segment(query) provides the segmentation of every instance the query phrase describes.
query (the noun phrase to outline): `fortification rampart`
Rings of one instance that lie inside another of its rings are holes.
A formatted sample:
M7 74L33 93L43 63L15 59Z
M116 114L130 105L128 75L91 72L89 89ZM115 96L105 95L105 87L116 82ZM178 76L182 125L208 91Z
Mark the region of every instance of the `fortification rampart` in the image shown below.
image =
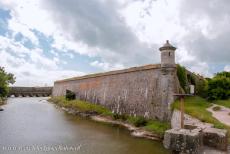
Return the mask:
M111 110L116 113L123 114L135 115L144 116L148 118L159 119L163 121L170 120L171 116L171 112L170 107L171 103L174 102L174 98L173 94L179 92L179 84L176 73L176 69L174 52L176 48L171 46L168 42L160 49L162 53L161 64L141 66L127 69L83 76L57 81L54 84L52 95L55 96L64 96L67 90L73 91L78 99L86 100L90 102L103 105ZM168 60L171 58L173 60Z

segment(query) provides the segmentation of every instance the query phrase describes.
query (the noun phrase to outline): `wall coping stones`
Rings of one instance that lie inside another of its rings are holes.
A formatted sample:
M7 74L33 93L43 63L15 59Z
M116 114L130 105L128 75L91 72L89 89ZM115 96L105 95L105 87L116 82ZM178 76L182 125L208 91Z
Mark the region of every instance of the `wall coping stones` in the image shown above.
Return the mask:
M62 80L55 81L55 83L65 82L69 81L80 80L84 79L93 78L104 76L108 76L113 75L121 74L133 72L144 71L144 70L157 69L161 68L161 64L148 64L150 65L146 65L137 67L132 67L127 69L119 70L112 71L100 73L91 74L83 76L70 78Z

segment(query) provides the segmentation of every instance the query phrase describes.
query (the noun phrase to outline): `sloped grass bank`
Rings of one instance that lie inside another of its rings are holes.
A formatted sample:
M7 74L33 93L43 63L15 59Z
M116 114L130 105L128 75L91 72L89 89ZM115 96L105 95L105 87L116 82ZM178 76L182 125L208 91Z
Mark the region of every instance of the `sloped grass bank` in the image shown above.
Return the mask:
M163 137L165 131L170 128L170 124L166 122L162 122L155 120L146 119L143 117L138 117L140 116L135 117L127 115L121 115L113 113L111 111L104 107L100 105L95 104L88 102L80 100L66 100L65 97L53 97L48 100L48 101L53 103L61 107L71 109L82 112L95 112L99 115L107 118L110 119L118 121L127 123L139 128L141 128L147 131L149 131Z
M219 100L212 102L218 105L224 106L228 108L230 108L230 99L226 100Z
M206 109L212 106L212 104L206 100L200 97L197 96L193 97L189 97L185 98L185 113L186 113L202 121L202 122L213 123L215 128L224 129L224 128L230 130L230 128L217 120L217 119L213 117L211 112L207 111ZM172 104L172 109L175 109L173 108L180 110L180 103L178 99L176 102Z

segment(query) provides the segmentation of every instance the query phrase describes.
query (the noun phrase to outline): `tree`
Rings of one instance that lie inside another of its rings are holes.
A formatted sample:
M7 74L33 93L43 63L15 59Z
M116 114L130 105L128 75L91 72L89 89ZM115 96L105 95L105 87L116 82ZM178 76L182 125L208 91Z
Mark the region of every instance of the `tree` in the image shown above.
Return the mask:
M229 99L230 97L230 72L219 72L221 73L217 73L210 81L209 79L208 86L208 99L211 100L212 100Z
M15 83L15 78L13 74L11 73L9 73L5 72L5 71L4 67L0 67L0 98L6 97L9 92L9 85Z

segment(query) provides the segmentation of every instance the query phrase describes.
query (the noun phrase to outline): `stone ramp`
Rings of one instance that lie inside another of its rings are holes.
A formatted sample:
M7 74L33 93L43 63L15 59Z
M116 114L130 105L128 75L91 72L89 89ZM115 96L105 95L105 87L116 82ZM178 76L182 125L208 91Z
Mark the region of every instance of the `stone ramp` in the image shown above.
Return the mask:
M209 128L213 127L213 124L201 122L200 120L193 117L187 114L184 114L184 123L186 127L186 125L189 126L196 126L202 129ZM180 114L182 113L178 110L174 110L172 115L171 124L172 129L176 129L180 128L181 118Z

